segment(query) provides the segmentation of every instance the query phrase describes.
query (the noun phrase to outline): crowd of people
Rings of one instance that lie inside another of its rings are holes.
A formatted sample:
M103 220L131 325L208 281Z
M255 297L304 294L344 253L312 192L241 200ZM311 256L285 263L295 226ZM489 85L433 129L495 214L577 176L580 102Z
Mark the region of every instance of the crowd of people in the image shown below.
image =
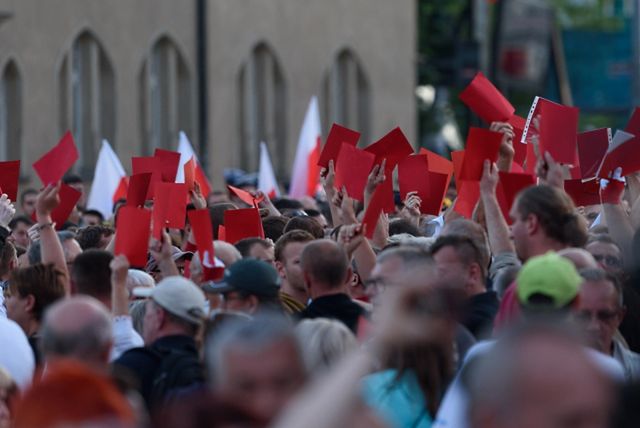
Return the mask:
M502 136L498 162L485 161L479 186L480 198L469 219L458 214L453 183L440 216L421 214L421 198L412 191L396 203L395 212L380 214L374 231L367 231L362 219L377 188L394 179L392 171L378 166L369 174L362 201L353 200L344 188L336 188L333 161L321 174L322 189L312 198L272 198L255 189L255 183L242 183L259 207L264 235L227 243L220 234L226 211L248 207L236 194L218 191L203 196L196 185L187 209L209 209L218 277L209 279L189 221L183 229L164 229L160 239L151 238L146 266L133 268L126 256L115 251L117 215L124 201L115 202L113 218L104 218L81 198L64 225L53 224L52 213L60 202L58 182L37 190L24 190L15 204L4 195L0 199L0 275L3 291L0 319L0 428L71 427L275 427L279 428L318 427L583 428L640 426L636 408L640 377L640 246L640 174L630 174L623 180L602 180L602 204L577 208L562 187L568 172L548 154L537 161L537 183L519 192L506 219L497 194L500 171L510 171L514 154L514 133L510 124L492 124ZM81 178L67 174L63 181L85 194Z

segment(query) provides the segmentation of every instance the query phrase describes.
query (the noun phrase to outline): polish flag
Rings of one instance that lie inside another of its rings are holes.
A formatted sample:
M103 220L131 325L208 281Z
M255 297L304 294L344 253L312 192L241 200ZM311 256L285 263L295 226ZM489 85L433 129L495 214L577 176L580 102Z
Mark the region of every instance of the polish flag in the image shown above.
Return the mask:
M195 170L195 181L199 184L202 195L206 198L211 192L211 186L199 162L196 154L188 138L184 132L180 131L179 136L179 143L177 151L181 154L178 171L176 177L176 183L185 183L184 170L184 165L193 157L196 163Z
M319 182L319 168L317 165L319 158L321 146L321 129L319 112L317 99L314 95L311 99L307 110L300 134L292 172L289 196L293 198L300 198L306 196L315 196L318 190Z
M99 153L92 185L87 204L87 209L94 209L100 211L106 219L111 217L114 203L114 199L122 186L123 180L126 180L126 174L124 169L115 152L107 141L103 140L101 149Z
M258 181L258 190L269 196L270 199L280 196L280 193L277 181L275 177L267 146L264 142L260 142L260 155Z

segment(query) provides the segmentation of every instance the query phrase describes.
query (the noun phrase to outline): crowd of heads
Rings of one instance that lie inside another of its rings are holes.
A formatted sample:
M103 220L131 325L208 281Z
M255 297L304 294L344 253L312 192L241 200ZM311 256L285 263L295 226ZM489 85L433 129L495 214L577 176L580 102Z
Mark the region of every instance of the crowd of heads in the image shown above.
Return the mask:
M134 266L114 249L119 202L110 219L87 206L83 196L64 226L49 223L57 194L50 188L22 191L15 211L0 220L0 277L4 294L0 322L0 427L112 426L117 427L227 427L362 426L506 428L514 427L624 427L639 421L634 411L640 377L640 267L632 251L640 240L635 232L638 204L603 204L579 210L562 188L545 179L519 192L507 218L501 213L488 169L482 177L480 202L469 219L457 214L455 192L438 219L411 209L397 197L395 212L380 215L372 234L362 223L371 194L363 203L350 199L343 189L333 189L333 168L323 171L323 189L310 199L270 198L247 183L243 188L258 198L263 234L227 243L221 234L226 212L248 206L231 192L192 193L188 211L203 206L210 212L215 264L200 256L190 224L180 230L163 230L161 240L151 240L145 266ZM640 180L632 175L626 196L634 199ZM84 193L82 179L70 175L64 181ZM381 185L372 174L366 185ZM512 143L505 132L504 145Z

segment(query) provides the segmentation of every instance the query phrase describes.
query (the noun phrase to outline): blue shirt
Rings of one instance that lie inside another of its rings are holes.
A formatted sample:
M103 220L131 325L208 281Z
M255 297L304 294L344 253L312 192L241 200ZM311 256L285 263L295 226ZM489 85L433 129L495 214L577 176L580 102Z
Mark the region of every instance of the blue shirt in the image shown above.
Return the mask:
M406 372L399 380L395 380L398 371L391 369L372 374L363 378L362 383L363 398L366 403L379 414L390 427L397 428L431 428L432 419L426 406L426 401L415 376L412 372Z

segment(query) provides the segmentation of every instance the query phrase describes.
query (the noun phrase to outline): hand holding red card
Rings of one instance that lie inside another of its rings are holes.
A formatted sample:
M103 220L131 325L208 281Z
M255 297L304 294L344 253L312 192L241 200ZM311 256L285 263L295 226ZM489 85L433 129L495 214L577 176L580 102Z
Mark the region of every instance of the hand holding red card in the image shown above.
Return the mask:
M345 186L350 197L359 201L364 201L364 189L366 185L369 174L374 165L375 155L371 153L358 149L348 144L343 144L338 156L335 175L335 186L338 190Z
M488 123L508 120L513 116L515 109L510 103L486 77L479 71L476 76L460 95L459 98L475 113Z
M446 193L449 175L430 172L426 155L415 155L406 158L398 164L398 177L401 197L404 201L408 192L416 191L422 201L420 208L421 214L426 214L439 215L444 197Z
M81 192L65 184L59 182L57 185L49 184L44 188L38 198L36 209L32 215L32 220L37 221L37 212L49 214L52 222L56 224L56 229L59 230L61 229L76 205L81 196Z
M129 206L124 206L118 211L115 247L115 255L125 254L132 267L137 267L141 268L145 266L147 262L148 247L150 234L151 212L145 209Z
M600 205L600 185L598 180L593 180L584 182L580 179L564 180L564 190L571 198L576 206L581 206Z
M237 196L241 200L248 205L254 207L258 207L258 204L264 200L264 194L257 198L253 196L250 192L244 190L230 185L227 185L229 191Z
M73 165L78 160L79 154L71 133L67 131L57 145L39 159L32 166L45 186L49 184L56 183L61 180L64 175Z
M502 134L484 129L471 127L469 131L464 157L459 178L460 180L479 181L482 177L484 161L488 160L492 163L497 161L502 138Z
M20 171L20 160L12 161L0 162L0 187L2 192L7 194L8 198L13 201L17 201L18 191L18 187Z
M262 226L262 222L258 208L248 208L246 209L242 209L228 210L224 212L224 216L225 238L227 242L234 244L242 239L252 237L264 238L264 231Z
M320 155L318 162L318 166L325 168L328 168L328 164L330 160L336 161L340 150L343 143L345 143L355 147L356 146L361 134L358 132L334 123L331 128L325 144Z

